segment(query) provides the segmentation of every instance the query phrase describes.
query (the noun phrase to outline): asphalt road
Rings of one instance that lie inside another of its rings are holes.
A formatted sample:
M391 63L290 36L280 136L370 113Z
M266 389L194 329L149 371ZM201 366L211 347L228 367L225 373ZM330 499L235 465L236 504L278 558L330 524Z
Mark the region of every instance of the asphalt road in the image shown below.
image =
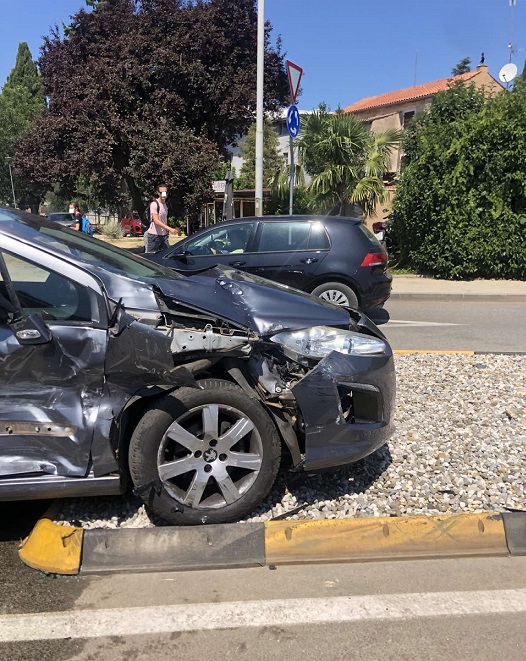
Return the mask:
M0 658L12 661L32 660L119 661L154 658L160 661L182 657L188 661L218 658L302 661L313 659L419 659L447 661L496 659L523 660L526 641L526 558L515 557L300 566L175 573L123 575L83 578L52 578L34 573L31 581L18 569L2 588L0 622Z
M395 349L469 350L495 352L526 352L526 305L522 303L456 301L450 302L388 300L383 309L374 309L369 312L370 317L379 325Z

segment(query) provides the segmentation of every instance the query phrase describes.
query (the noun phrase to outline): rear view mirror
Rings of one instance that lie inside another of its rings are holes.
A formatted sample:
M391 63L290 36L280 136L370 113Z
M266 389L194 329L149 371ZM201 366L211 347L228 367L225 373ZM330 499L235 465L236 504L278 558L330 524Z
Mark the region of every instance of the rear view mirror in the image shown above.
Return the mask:
M177 253L173 253L168 256L168 259L173 260L177 260L183 263L187 263L187 256L190 254L186 252L175 252Z

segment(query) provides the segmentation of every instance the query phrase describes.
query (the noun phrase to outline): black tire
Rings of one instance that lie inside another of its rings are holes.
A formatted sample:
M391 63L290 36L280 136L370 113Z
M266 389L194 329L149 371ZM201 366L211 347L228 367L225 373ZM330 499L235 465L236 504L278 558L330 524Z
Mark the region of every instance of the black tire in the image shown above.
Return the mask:
M224 523L238 520L249 513L263 501L273 485L280 465L281 443L271 419L258 401L251 398L236 385L219 379L207 379L199 382L201 389L182 388L163 398L143 416L132 435L129 451L129 467L136 494L141 496L149 510L170 524L185 525ZM169 472L175 470L178 474L170 476ZM250 463L250 468L239 464ZM159 471L165 466L164 475ZM214 427L214 415L217 419Z
M347 307L358 308L358 298L354 291L348 286L339 282L327 282L317 287L311 292L312 294L337 305L342 305Z

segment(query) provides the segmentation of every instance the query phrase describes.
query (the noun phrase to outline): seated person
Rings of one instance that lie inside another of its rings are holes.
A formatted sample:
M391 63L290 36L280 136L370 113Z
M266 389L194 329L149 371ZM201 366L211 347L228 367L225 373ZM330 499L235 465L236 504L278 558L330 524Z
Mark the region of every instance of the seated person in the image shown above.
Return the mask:
M229 238L228 253L232 254L239 253L243 253L247 242L244 233L240 231L229 233Z

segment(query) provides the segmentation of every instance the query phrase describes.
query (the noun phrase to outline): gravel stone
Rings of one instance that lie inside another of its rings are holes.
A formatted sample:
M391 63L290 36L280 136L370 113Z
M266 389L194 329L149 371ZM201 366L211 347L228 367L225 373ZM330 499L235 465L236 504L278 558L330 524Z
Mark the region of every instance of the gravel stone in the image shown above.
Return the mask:
M288 518L295 520L353 517L424 515L465 512L502 511L506 508L526 510L526 355L487 355L481 356L417 354L396 356L397 385L396 430L389 443L370 456L351 466L313 476L281 472L268 498L245 520L250 521L266 521L306 504ZM148 515L141 500L132 496L120 497L68 499L57 519L58 523L93 528L131 528L152 527L164 523Z

